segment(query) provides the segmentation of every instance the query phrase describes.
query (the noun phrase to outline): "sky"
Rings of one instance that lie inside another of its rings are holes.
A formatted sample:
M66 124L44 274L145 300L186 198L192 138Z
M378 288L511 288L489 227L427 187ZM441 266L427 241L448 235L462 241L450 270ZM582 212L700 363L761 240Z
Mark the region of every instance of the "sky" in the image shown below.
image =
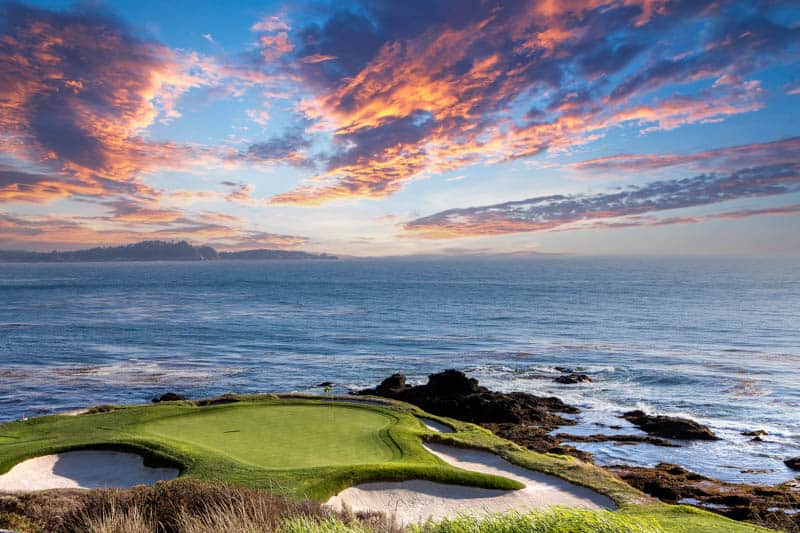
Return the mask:
M123 244L151 239L188 241L224 249L281 248L361 256L432 254L460 255L525 253L735 255L800 255L800 5L795 1L599 0L376 0L221 2L204 0L84 2L39 1L0 3L0 249L50 250Z

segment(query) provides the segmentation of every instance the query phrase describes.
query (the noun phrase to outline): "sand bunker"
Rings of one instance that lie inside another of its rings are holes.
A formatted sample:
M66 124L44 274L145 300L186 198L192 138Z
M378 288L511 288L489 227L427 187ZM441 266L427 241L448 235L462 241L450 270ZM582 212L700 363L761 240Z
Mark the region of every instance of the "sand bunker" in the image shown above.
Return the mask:
M454 429L447 425L432 419L423 417L418 417L421 422L430 430L439 433L453 433Z
M491 453L475 450L466 450L438 444L426 444L426 449L457 468L502 476L525 483L525 489L514 491L497 490L451 485L419 480L400 482L369 483L348 488L329 500L326 504L337 510L345 506L354 511L380 511L394 514L398 522L405 525L421 523L429 519L453 518L465 514L477 515L512 511L523 512L555 506L595 509L616 509L613 501L589 489L575 485L556 477L528 470L513 464Z
M144 465L142 457L137 454L94 450L61 453L34 458L18 464L5 474L0 476L0 491L28 491L61 488L127 488L141 484L152 484L158 481L173 479L180 474L176 468L152 468Z

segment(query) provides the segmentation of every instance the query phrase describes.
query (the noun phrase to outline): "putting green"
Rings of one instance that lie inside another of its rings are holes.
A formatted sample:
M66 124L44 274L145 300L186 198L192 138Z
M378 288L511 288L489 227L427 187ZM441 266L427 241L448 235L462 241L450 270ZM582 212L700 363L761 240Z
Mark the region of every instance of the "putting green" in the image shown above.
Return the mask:
M231 457L242 462L269 469L283 469L385 463L401 456L401 451L388 436L386 430L395 420L389 415L370 409L337 405L318 405L236 405L221 409L196 412L157 420L142 426L143 431L159 438L189 444Z
M426 451L421 438L426 430L409 407L399 408L361 403L323 400L315 398L281 398L275 395L255 396L231 396L205 402L166 402L155 405L111 407L78 416L52 416L0 424L0 435L11 438L0 440L0 475L28 458L79 449L106 449L140 453L150 466L179 467L182 476L207 481L223 481L270 490L295 498L326 498L349 486L369 481L415 479L425 479L495 488L519 488L520 484L512 480L453 468Z

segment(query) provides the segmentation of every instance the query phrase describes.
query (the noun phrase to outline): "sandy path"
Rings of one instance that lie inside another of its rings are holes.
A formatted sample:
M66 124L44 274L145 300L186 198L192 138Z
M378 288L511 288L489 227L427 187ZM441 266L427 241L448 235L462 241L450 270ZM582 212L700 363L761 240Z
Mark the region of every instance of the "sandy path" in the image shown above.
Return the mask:
M508 491L458 486L418 480L399 482L370 483L348 488L330 499L326 504L340 510L344 505L354 511L380 511L394 514L398 522L405 525L419 523L431 519L453 518L465 514L476 515L512 511L523 512L555 506L574 507L594 509L616 509L615 504L608 498L586 488L575 485L556 477L528 470L513 464L491 453L475 450L466 450L438 444L425 444L426 449L448 463L459 468L507 477L524 483L526 488L515 491Z
M144 466L142 457L136 454L109 451L85 450L37 457L18 464L5 474L0 475L0 491L27 491L60 488L100 488L105 487L126 488L141 484L152 484L157 481L172 479L178 476L179 470L172 468L152 468Z

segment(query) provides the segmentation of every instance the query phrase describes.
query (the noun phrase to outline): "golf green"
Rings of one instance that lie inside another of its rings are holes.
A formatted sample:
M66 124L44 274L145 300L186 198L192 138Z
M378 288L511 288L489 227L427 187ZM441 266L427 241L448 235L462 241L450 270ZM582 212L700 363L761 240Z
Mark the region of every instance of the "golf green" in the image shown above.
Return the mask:
M189 444L228 456L242 462L269 469L283 469L384 463L401 456L401 450L389 437L386 429L396 420L389 415L369 408L334 405L235 405L222 409L196 412L160 419L146 424L141 428L144 432L166 440Z
M150 466L178 467L181 476L206 481L223 481L276 491L293 498L326 498L349 486L370 481L425 479L495 488L519 488L520 484L512 480L453 468L425 450L421 442L427 431L417 418L411 406L398 407L312 398L280 397L276 395L228 396L221 398L191 402L164 402L154 405L106 406L78 416L52 416L0 424L0 464L0 475L28 458L74 450L113 450L139 453Z

